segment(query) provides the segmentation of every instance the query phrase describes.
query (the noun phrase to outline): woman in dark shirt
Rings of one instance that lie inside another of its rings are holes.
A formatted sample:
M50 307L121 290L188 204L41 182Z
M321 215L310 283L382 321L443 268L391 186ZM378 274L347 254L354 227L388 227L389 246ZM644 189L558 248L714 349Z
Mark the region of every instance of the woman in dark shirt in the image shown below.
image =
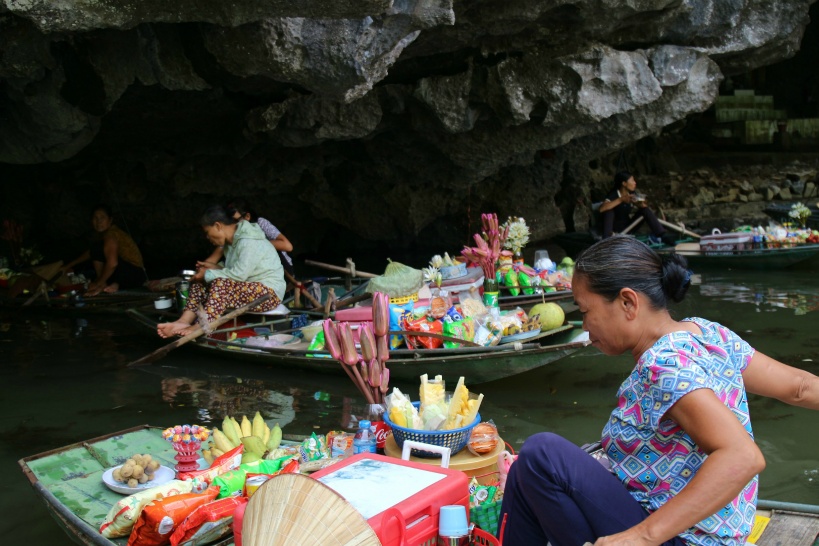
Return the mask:
M637 217L641 217L645 220L654 236L660 239L667 245L675 245L673 235L668 234L644 200L635 200L635 192L637 184L632 174L626 171L622 171L615 174L614 181L614 188L600 207L599 211L602 215L603 225L603 238L607 238L616 232L621 232L633 222Z

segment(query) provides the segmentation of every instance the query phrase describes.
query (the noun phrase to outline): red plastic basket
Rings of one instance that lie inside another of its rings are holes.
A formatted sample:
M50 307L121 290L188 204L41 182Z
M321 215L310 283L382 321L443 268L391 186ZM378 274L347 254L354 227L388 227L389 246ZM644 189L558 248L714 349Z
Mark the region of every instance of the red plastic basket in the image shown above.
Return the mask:
M500 541L496 537L489 533L479 528L474 528L472 533L470 542L470 546L500 546Z

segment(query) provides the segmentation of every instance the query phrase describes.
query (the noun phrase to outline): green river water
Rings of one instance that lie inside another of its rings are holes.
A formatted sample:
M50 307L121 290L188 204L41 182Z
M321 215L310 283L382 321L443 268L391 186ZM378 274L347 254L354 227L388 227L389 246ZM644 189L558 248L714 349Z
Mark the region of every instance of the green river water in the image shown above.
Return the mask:
M341 428L350 405L360 403L347 376L306 374L223 360L180 348L157 363L141 368L125 368L126 364L160 346L125 316L98 315L53 317L5 313L0 319L0 416L0 467L5 472L0 507L0 535L4 544L66 545L72 542L53 521L16 464L20 458L141 424L165 426L187 423L212 424L226 413L252 416L258 409L270 423L281 422L285 433L301 434ZM579 444L596 439L615 401L615 392L633 364L628 357L607 357L588 347L569 357L529 373L473 387L486 396L480 411L484 419L494 419L503 438L517 450L527 436L540 431L554 431ZM692 288L687 299L673 311L678 318L694 315L723 323L741 334L757 349L791 364L819 374L819 278L814 272L703 274L699 285ZM769 464L761 477L761 498L819 505L819 413L787 406L775 401L752 397L750 404L756 438ZM400 384L396 386L417 397L418 384ZM429 375L441 373L454 385L457 378L446 377L446 370L428 370Z

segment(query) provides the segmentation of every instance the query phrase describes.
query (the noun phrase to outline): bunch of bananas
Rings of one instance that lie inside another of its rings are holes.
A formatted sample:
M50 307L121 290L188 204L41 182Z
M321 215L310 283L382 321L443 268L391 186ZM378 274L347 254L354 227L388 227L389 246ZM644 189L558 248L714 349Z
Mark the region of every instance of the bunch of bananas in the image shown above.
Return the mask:
M212 441L202 451L204 459L211 465L216 458L240 445L244 446L241 463L248 463L262 459L267 452L275 450L279 447L282 437L282 431L277 422L272 429L268 426L258 411L251 421L245 414L239 422L235 417L225 416L222 423L222 430L214 426L212 432Z

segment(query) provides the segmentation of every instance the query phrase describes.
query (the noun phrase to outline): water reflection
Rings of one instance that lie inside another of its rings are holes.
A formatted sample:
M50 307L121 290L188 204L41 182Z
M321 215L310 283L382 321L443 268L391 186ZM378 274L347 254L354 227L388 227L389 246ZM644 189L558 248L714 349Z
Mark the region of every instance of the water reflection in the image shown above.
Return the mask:
M248 415L251 419L257 410L268 420L278 422L281 427L285 427L295 419L296 412L294 402L297 396L304 395L300 389L290 388L287 393L272 390L261 380L256 379L244 380L232 377L215 377L208 380L179 376L161 379L162 398L164 402L181 406L189 406L197 408L199 422L208 423L217 423L224 415Z
M705 297L726 301L750 304L754 306L756 312L768 312L773 311L777 308L794 310L795 316L804 315L812 311L819 310L819 287L814 283L805 283L793 282L781 283L771 274L755 274L745 275L733 273L729 276L721 275L702 275L698 288L699 294ZM784 276L788 273L777 273Z

